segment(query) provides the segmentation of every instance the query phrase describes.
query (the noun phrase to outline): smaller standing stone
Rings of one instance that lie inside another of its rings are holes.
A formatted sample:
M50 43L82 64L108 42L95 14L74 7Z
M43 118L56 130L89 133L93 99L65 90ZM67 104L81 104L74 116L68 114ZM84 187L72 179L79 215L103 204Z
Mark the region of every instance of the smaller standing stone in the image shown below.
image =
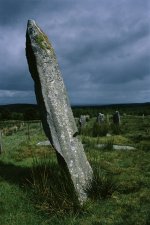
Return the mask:
M113 115L113 121L115 125L120 125L120 115L119 111L116 111Z
M84 127L86 123L86 116L85 115L81 115L79 119L79 121L80 127Z
M100 126L104 121L105 117L105 115L101 113L100 113L99 113L97 117L97 121Z

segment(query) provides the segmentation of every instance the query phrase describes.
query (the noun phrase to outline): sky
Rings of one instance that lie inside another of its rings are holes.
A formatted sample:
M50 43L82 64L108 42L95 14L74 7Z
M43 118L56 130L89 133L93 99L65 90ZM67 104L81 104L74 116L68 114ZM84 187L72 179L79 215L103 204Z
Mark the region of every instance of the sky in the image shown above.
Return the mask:
M34 84L28 69L28 66L25 54L25 40L26 28L28 19L34 19L39 26L47 35L54 48L70 101L72 105L93 104L139 103L146 102L150 102L150 0L22 0L0 0L0 105L4 104L23 103L36 103L34 88Z

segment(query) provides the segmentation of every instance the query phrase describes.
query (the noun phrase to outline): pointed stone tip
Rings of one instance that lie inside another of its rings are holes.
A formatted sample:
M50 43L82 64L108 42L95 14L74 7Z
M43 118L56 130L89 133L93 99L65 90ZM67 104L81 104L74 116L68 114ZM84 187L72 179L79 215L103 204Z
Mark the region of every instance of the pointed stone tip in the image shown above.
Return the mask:
M35 21L31 19L29 20L28 21L27 26L31 26L36 25Z

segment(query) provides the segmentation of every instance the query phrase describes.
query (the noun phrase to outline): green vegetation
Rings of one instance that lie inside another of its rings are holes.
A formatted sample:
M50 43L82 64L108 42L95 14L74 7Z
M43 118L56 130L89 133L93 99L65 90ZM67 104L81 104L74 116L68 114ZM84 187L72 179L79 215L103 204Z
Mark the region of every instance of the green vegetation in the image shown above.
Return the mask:
M55 56L54 50L50 42L49 41L47 36L43 33L42 33L38 35L37 35L35 40L36 42L43 50L48 49L49 49L54 56Z
M13 105L8 105L0 106L0 120L31 120L39 120L40 118L39 111L37 105L31 104L11 104Z
M42 35L38 35L37 37L36 35L36 43L43 49L45 49L44 39Z
M94 175L92 183L87 189L88 199L84 205L80 206L70 180L60 169L53 148L49 146L44 146L36 145L38 142L46 140L40 121L26 121L20 126L21 121L0 121L0 129L10 129L16 125L18 130L3 136L2 139L3 152L0 156L0 224L7 225L28 225L82 225L148 225L150 220L150 190L149 192L150 181L149 177L150 171L149 163L150 153L150 116L143 117L138 115L121 115L121 126L114 128L111 120L104 123L102 127L98 127L94 117L89 120L84 128L81 128L81 139L84 145L86 154L94 171ZM113 144L124 145L128 145L136 148L132 150L114 150ZM99 147L100 143L104 146Z

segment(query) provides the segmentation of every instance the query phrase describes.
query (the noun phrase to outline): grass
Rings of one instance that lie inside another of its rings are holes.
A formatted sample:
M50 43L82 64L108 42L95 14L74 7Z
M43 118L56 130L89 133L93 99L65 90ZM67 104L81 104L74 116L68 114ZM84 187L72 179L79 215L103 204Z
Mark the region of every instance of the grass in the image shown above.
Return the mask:
M0 186L0 220L1 224L7 225L10 224L40 224L42 221L40 217L39 218L32 204L29 204L29 202L27 196L25 192L21 191L21 189L14 184L11 184L5 181L2 181L1 179Z
M87 189L88 199L86 203L82 206L79 205L71 184L67 177L63 174L58 165L54 151L51 147L36 146L36 142L47 140L38 123L30 124L29 134L26 124L24 128L11 136L3 136L3 145L4 151L0 158L0 224L9 225L14 225L27 224L32 225L36 224L40 225L63 225L144 225L148 225L150 220L150 194L149 187L150 183L149 174L150 168L149 164L150 152L149 130L147 124L150 120L147 116L140 122L140 117L127 116L122 119L121 130L121 134L113 134L111 126L108 126L108 132L112 134L111 136L101 136L91 137L87 131L86 135L82 133L81 138L84 144L86 154L94 171L94 175L92 183ZM113 144L136 146L136 150L114 150L112 147ZM87 123L89 131L93 126L95 120L94 118ZM96 147L100 143L105 144L105 149ZM138 139L138 135L142 138Z
M34 199L36 195L37 197L35 202L39 210L46 212L50 214L63 214L67 212L72 212L76 213L76 212L80 211L80 206L75 192L72 184L68 176L61 169L56 161L51 159L50 161L47 156L46 154L45 157L39 160L40 159L35 158L33 162L32 169L32 175L30 179L28 179L29 185L30 190L32 190L32 197Z
M91 184L88 188L87 190L88 196L91 199L97 201L103 199L109 198L117 189L117 183L111 175L105 171L103 171L99 165L94 165L94 164L92 165L93 171L93 179Z

